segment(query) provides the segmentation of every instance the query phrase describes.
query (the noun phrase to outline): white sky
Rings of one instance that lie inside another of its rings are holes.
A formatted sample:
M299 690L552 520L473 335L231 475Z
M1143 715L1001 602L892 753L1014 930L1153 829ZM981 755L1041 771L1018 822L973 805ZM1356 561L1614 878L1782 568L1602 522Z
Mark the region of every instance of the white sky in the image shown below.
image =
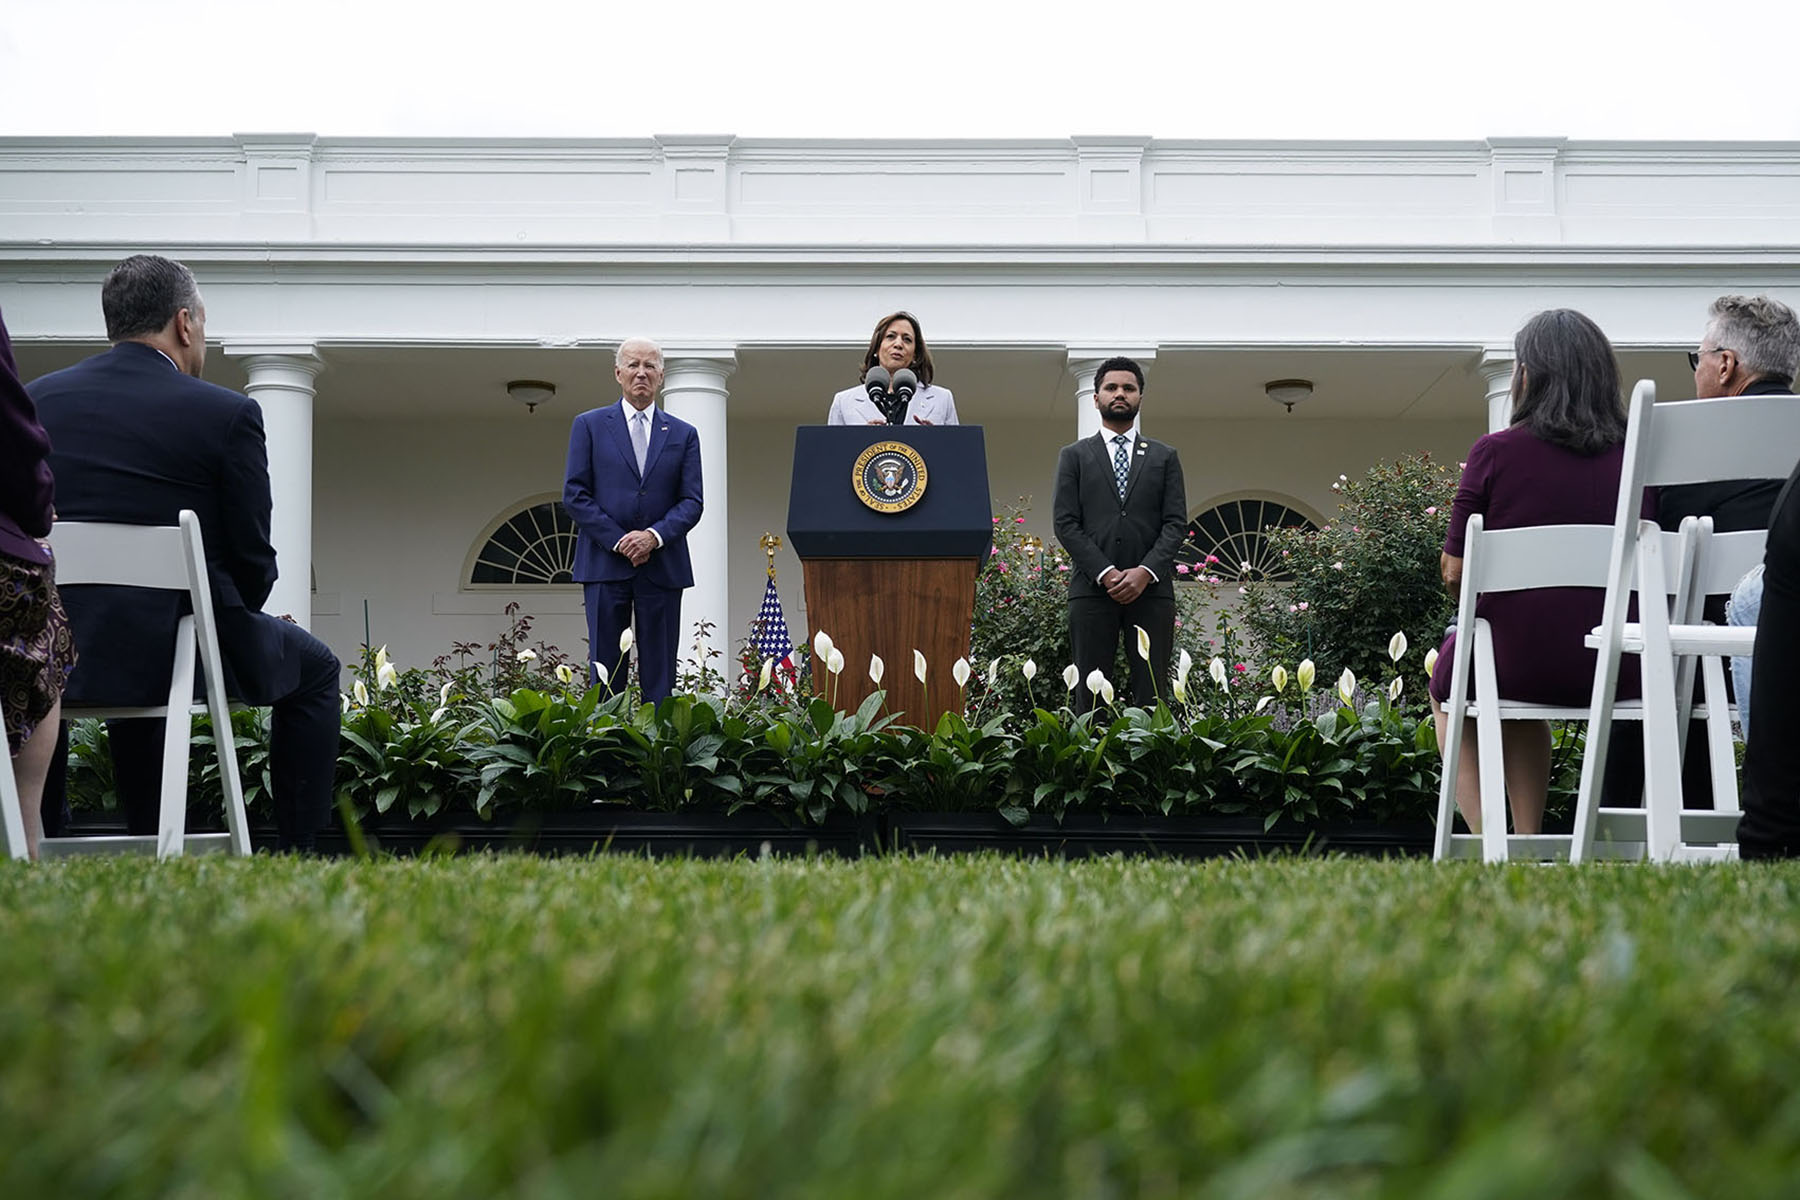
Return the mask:
M878 4L848 0L649 0L639 5L551 0L306 0L275 5L261 0L0 0L0 134L214 134L303 131L329 135L636 137L675 133L826 137L1146 135L1167 138L1456 138L1533 135L1603 138L1800 139L1800 91L1793 84L1800 27L1798 0L1748 0L1716 5L1650 0L1437 0L1237 0L1115 0L995 4L984 0L928 0Z

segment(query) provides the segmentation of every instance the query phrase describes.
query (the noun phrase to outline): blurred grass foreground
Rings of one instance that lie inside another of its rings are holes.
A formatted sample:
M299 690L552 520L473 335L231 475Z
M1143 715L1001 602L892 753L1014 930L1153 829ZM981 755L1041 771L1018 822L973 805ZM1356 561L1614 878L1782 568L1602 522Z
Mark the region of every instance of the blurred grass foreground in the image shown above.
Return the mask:
M1102 1196L1769 1197L1794 1195L1800 1171L1800 867L1502 869L1403 862L938 859L655 861L618 856L566 861L480 855L404 862L70 860L39 868L0 864L0 1196Z

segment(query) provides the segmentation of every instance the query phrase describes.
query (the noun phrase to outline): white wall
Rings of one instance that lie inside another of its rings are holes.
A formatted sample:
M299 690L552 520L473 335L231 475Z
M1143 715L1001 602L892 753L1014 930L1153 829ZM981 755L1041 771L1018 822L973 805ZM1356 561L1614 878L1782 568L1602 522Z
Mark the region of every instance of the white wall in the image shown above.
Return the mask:
M314 564L318 587L313 630L348 662L364 639L364 601L368 602L369 632L376 645L385 644L402 667L423 666L457 640L489 642L506 626L502 606L512 597L537 619L533 634L576 656L583 650L585 631L578 591L501 593L461 591L459 577L473 542L497 515L529 496L561 491L568 432L568 420L542 412L519 419L442 422L320 420L315 432Z

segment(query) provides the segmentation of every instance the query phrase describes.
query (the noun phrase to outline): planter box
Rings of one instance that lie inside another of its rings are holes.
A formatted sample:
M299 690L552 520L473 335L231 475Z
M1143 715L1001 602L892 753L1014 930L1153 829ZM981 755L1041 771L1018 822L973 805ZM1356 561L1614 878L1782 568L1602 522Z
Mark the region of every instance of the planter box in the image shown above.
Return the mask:
M898 812L861 816L834 814L820 827L800 826L764 810L651 812L598 804L585 810L510 812L489 823L465 812L418 819L391 812L373 817L361 830L370 850L407 856L423 852L492 850L554 855L624 852L664 857L798 856L823 853L852 858L884 851L945 854L990 851L1035 857L1082 858L1115 853L1190 858L1294 852L1409 857L1430 855L1434 831L1431 821L1349 821L1309 827L1280 822L1268 831L1256 817L1167 817L1134 813L1069 813L1060 824L1044 815L1016 828L995 812L944 813ZM77 813L68 832L73 835L123 832L118 814ZM318 839L321 854L339 856L353 854L353 844L335 817ZM271 825L253 825L252 840L257 849L273 848L276 833Z
M1282 821L1267 831L1258 817L1170 817L1132 813L1068 813L1060 824L1048 816L1032 816L1024 826L1014 826L996 813L898 813L888 814L889 845L904 851L954 853L990 850L1033 856L1080 858L1117 853L1188 858L1203 858L1276 852L1334 852L1365 856L1428 856L1432 851L1433 825L1428 821L1396 822L1352 821L1305 827Z
M744 811L733 814L717 811L646 812L606 804L582 810L516 812L503 814L490 823L466 813L422 819L383 813L362 830L370 849L399 854L416 854L428 848L454 850L507 850L548 855L587 854L599 851L646 853L656 857L800 856L818 853L855 857L878 849L881 833L876 818L837 814L818 827L799 826L768 812ZM352 842L335 819L318 841L321 854L352 854Z

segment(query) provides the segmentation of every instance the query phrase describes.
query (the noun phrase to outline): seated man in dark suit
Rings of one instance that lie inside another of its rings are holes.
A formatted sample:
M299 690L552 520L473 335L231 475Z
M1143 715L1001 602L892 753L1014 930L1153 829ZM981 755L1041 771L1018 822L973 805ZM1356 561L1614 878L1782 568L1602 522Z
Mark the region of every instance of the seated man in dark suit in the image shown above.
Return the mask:
M309 850L329 811L339 743L338 662L328 647L294 623L260 611L278 575L270 531L272 505L262 411L254 400L199 379L205 359L205 309L193 276L184 265L156 256L138 255L115 266L103 285L101 300L111 350L33 382L29 390L51 439L60 520L173 526L183 508L195 511L202 527L224 668L232 697L273 708L270 767L281 848ZM174 593L107 587L70 587L63 593L81 660L65 694L71 703L156 704L166 695L181 597ZM159 800L161 721L133 720L109 723L117 789L132 833L155 833ZM46 793L46 821L54 826L62 807L60 769Z
M1687 355L1694 370L1696 398L1790 394L1800 365L1800 318L1786 305L1765 296L1726 295L1714 300L1698 350ZM1657 518L1662 529L1675 532L1687 516L1711 516L1715 533L1769 529L1776 500L1784 485L1781 479L1741 480L1666 487L1659 492ZM1624 722L1615 725L1609 747L1601 804L1635 808L1641 801L1643 786L1642 723ZM1688 729L1682 767L1684 807L1698 809L1713 807L1709 757L1703 722L1693 722ZM1711 596L1706 599L1704 619L1715 624L1727 624L1727 597ZM1749 694L1733 697L1748 705Z

